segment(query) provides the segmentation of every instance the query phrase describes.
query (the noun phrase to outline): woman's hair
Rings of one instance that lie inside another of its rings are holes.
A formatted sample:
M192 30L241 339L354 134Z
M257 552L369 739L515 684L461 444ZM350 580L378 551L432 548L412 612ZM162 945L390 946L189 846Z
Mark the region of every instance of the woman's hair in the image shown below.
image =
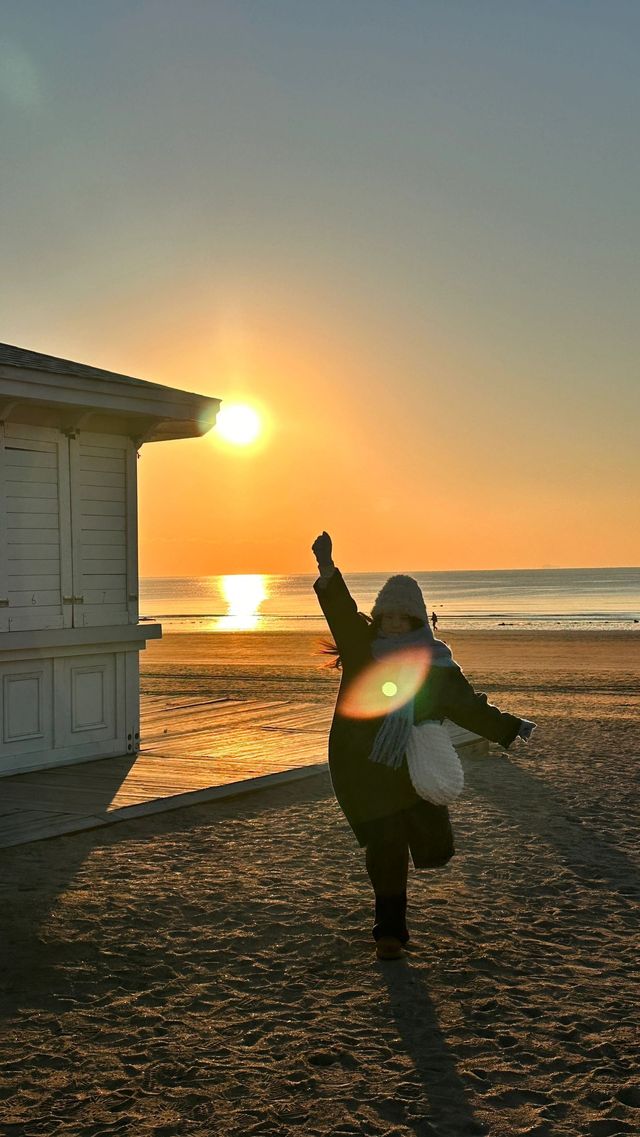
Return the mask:
M336 669L340 670L342 667L342 661L335 640L321 640L320 647L321 654L327 655L332 657L324 666L329 669ZM370 637L372 641L380 634L381 620L380 614L375 619L361 612L357 612L358 617L364 622L368 629ZM424 622L416 617L408 617L412 631L424 626Z

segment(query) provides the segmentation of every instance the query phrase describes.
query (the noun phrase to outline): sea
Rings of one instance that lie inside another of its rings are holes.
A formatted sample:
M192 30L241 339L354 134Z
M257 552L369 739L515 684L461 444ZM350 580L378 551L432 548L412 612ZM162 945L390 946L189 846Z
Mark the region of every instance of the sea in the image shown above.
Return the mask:
M422 588L428 610L437 615L437 632L462 629L539 629L614 630L640 628L640 568L559 568L473 571L411 572ZM256 573L186 577L148 577L140 579L140 620L162 621L165 633L221 633L237 631L320 631L326 627L313 589L314 575L277 575ZM369 612L382 585L391 573L343 573L360 611Z

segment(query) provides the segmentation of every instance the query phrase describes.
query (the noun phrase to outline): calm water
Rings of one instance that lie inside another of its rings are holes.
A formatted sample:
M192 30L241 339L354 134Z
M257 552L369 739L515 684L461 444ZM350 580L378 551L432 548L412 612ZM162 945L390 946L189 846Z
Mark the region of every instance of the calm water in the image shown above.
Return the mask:
M494 628L503 626L519 628L630 628L640 619L640 568L606 568L596 569L503 570L464 572L412 572L422 587L429 611L435 610L439 623L438 630L465 628ZM140 617L161 620L166 632L211 632L241 630L322 630L324 624L312 586L315 576L254 574L181 578L142 578L140 584ZM369 612L379 590L390 573L344 574L350 589L361 610Z

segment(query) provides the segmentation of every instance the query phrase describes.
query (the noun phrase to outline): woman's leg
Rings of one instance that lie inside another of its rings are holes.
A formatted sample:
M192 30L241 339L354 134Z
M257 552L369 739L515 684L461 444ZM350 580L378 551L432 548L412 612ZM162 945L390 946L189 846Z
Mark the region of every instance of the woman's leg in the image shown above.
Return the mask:
M409 848L401 813L377 820L371 827L371 833L366 845L366 868L375 893L375 921L373 929L374 939L391 936L405 943L409 938L406 922L406 895L409 859Z

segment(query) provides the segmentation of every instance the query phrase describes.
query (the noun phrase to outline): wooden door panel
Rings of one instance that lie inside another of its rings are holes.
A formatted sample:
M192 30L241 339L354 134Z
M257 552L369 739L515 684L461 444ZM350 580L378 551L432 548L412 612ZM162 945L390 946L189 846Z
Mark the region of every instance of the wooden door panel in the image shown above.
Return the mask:
M130 486L131 452L134 448L130 439L125 436L100 435L81 430L70 442L70 470L73 525L74 626L100 626L126 624L130 622L131 592L137 593L137 582L131 588L131 543L136 544L137 536L132 518L131 497L135 498L135 486Z
M60 488L66 462L66 442L57 430L6 422L1 435L2 463L2 495L0 499L3 545L0 568L0 629L11 630L62 628L70 623L70 615L63 602L65 580L63 538L61 523Z

